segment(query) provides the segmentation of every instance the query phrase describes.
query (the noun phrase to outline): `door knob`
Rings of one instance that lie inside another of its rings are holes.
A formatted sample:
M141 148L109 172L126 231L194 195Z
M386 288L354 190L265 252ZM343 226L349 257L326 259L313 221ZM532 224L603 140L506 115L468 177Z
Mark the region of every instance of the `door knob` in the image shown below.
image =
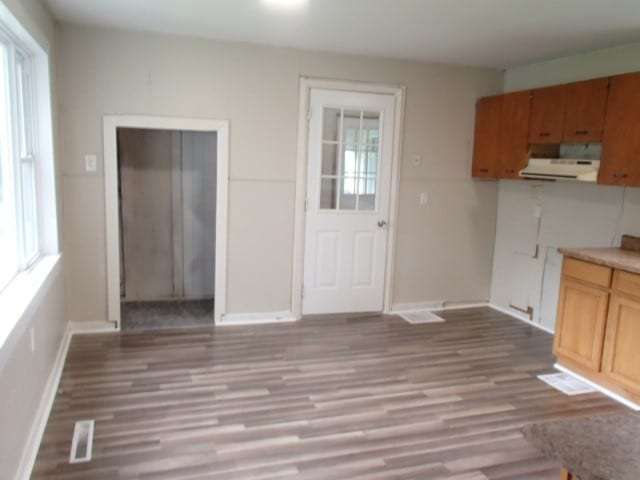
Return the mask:
M377 222L378 227L382 228L383 227L388 223L384 220L381 220Z

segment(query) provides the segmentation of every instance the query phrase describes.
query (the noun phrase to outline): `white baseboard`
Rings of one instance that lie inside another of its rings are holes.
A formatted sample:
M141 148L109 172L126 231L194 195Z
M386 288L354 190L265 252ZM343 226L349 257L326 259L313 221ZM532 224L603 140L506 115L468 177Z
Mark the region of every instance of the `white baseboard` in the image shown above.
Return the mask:
M240 313L224 314L219 322L215 323L218 326L247 325L292 322L297 320L291 311L282 311L280 312L248 313Z
M635 411L640 411L640 405L635 403L630 400L623 397L602 386L597 384L586 378L561 365L557 363L553 365L556 369L569 374L575 377L591 386L605 395L620 403L621 403Z
M393 304L389 313L406 312L424 310L430 311L431 310L441 310L444 308L445 302L444 300L434 300L432 301L419 302L401 303Z
M473 308L485 307L489 306L487 302L479 301L467 301L469 302L461 301L455 302L445 302L443 310L455 310Z
M28 438L19 466L16 479L21 479L28 480L31 476L37 455L53 404L56 396L70 343L73 333L69 324L66 329L58 350L53 366L44 389L43 394L30 430Z
M424 311L445 310L453 310L471 308L484 307L488 306L488 302L476 301L461 301L451 302L443 300L436 301L408 303L400 303L392 305L391 311L389 313L393 314L403 312Z
M515 311L493 304L489 304L489 307L495 310L499 311L523 322L530 326L537 328L553 335L555 332L551 329L540 324L532 321L526 316Z
M106 333L112 333L117 332L116 325L114 322L106 321L88 321L86 322L70 322L69 325L70 332L73 334Z

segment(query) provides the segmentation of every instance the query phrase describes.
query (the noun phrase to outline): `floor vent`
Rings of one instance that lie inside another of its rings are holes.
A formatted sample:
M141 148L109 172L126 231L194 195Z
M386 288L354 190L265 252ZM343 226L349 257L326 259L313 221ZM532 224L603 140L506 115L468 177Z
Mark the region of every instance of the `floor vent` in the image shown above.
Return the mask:
M69 463L78 463L87 462L91 461L94 429L94 420L83 420L75 423L70 455L69 459Z
M416 311L412 312L408 312L400 313L398 315L406 321L411 324L418 324L431 323L444 322L445 320L437 315L429 311Z
M538 375L539 379L567 395L575 395L594 392L597 390L591 386L570 374L564 373L556 373L552 374Z

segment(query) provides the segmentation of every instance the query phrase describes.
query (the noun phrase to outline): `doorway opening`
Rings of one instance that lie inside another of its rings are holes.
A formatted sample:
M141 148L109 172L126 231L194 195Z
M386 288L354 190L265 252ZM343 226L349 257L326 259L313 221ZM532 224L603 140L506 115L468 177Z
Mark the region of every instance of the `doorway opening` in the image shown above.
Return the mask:
M133 128L117 128L120 237L120 277L121 327L124 331L206 325L213 324L213 312L215 285L216 146L217 132L202 132Z
M175 327L220 323L226 311L226 284L229 144L229 121L221 120L125 115L106 115L104 119L105 217L107 256L107 319L119 331L125 318L124 329Z

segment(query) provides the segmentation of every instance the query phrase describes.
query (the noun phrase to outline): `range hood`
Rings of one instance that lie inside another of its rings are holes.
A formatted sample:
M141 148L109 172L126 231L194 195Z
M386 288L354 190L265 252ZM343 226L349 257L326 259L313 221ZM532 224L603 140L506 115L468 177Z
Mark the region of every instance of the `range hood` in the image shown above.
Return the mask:
M568 180L590 182L596 182L600 163L598 160L561 158L530 158L529 162L526 168L520 171L519 175L524 178L555 180Z
M568 144L546 145L530 145L530 157L527 167L518 173L522 178L540 179L573 181L596 182L600 164L601 150L601 144L597 143L590 144Z

